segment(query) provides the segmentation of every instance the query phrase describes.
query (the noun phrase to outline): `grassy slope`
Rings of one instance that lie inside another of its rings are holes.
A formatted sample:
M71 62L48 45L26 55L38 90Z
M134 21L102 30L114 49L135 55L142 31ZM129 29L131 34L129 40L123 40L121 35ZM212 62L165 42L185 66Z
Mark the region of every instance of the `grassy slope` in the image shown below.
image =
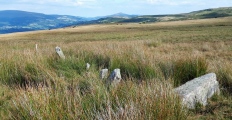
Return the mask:
M147 15L139 16L131 18L114 18L112 17L104 18L97 20L91 22L93 23L139 23L140 21L140 24L150 22L157 22L174 21L186 20L197 19L201 19L214 18L227 17L232 16L232 7L223 7L221 8L216 8L203 10L191 12L189 13L178 14L168 15Z
M171 22L165 22L146 24L98 25L93 25L46 31L20 33L0 35L0 68L1 87L0 92L0 116L5 119L11 118L16 119L38 119L41 117L44 119L70 119L75 118L90 119L99 118L126 119L131 118L138 119L142 118L147 119L186 119L184 118L193 119L201 118L212 119L223 119L232 117L231 110L231 96L227 94L230 89L225 87L228 82L230 87L232 78L231 66L232 54L232 34L231 23L232 18L222 18L218 19L213 19L195 20ZM169 92L172 87L173 80L172 69L168 65L173 65L184 59L196 59L203 58L209 63L207 72L216 72L221 85L223 85L223 94L214 98L206 108L200 108L187 113L183 111L175 95ZM117 67L121 68L124 72L124 83L120 84L118 88L112 88L108 91L104 83L98 80L98 71L106 66L111 70ZM53 88L37 90L33 87L30 87L26 90L15 87L25 82L30 84L47 82L46 83ZM53 49L58 45L62 48L67 58L65 61L57 59ZM86 72L84 64L88 62L92 65L90 72ZM35 53L35 44L38 44L39 52ZM138 84L137 80L145 82ZM156 97L157 94L162 97ZM75 86L78 86L77 91Z
M209 9L197 11L186 14L187 16L188 17L197 19L202 18L211 18L224 17L231 16L232 14L232 8L230 7L227 7L223 8Z

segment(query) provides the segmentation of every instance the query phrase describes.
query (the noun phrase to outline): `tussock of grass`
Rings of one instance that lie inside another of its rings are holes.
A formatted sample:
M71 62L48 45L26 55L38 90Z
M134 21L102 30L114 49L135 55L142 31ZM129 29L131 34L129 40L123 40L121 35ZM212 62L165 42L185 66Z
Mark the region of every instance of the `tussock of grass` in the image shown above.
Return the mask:
M195 78L205 74L207 73L208 65L205 58L184 58L186 59L176 60L178 61L161 62L159 63L159 67L165 79L165 80L172 79L174 80L174 86L177 87Z
M230 94L231 96L232 92L232 72L230 63L228 66L226 63L226 65L220 68L217 73L218 79L222 89L222 92L225 94Z
M122 57L124 58L116 59L118 58L111 60L110 65L110 69L113 70L115 68L120 68L122 75L123 78L125 79L129 79L133 78L139 80L146 80L150 79L155 78L157 77L157 73L154 67L148 65L141 62L142 61L134 60L128 60L128 58L126 57Z
M101 55L102 54L98 54L88 53L86 57L84 58L86 62L88 62L96 66L97 68L96 67L97 71L99 69L105 68L109 68L110 61L110 57Z
M1 77L0 78L3 83L8 83L6 84L10 86L14 85L23 87L32 86L36 86L40 84L44 84L45 85L49 83L51 79L49 75L46 72L46 70L43 70L43 67L34 63L28 62L30 61L25 61L25 63L20 64L19 62L15 61L5 61L1 67L0 73Z
M65 60L61 59L52 59L52 58L48 60L48 61L52 68L54 68L56 71L58 76L64 76L68 78L74 78L79 75L86 70L86 64L84 60L83 59L79 59L72 56L70 57L66 57L66 59Z
M205 74L207 73L208 65L208 64L204 58L195 58L197 59L192 58L188 58L188 59L179 60L175 62L174 61L173 74L174 82L174 86L180 86L182 84L186 83L188 81Z
M173 62L160 62L159 65L159 67L165 79L165 80L172 79L174 72L173 74L174 70L173 65L174 67Z

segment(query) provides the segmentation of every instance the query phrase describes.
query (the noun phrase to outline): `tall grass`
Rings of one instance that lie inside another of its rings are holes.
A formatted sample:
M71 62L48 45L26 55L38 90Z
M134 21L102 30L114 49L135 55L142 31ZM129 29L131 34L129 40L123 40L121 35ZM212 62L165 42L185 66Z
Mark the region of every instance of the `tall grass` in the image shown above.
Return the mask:
M139 60L122 57L111 57L89 52L82 52L78 54L63 51L66 53L66 59L63 60L52 54L39 59L35 56L30 59L26 59L20 58L25 61L20 65L21 61L8 60L3 63L1 73L1 77L2 83L7 83L7 85L21 86L25 86L26 89L21 89L17 87L14 91L17 92L11 100L7 109L8 116L12 119L169 119L173 118L180 119L185 119L187 115L186 111L181 105L179 98L172 92L172 88L170 84L165 82L161 82L157 80L157 72L154 65L152 68L148 63ZM115 68L120 68L125 81L120 84L116 87L107 86L104 81L98 79L98 70L107 66L112 70ZM91 63L92 67L90 71L87 71L85 66L87 62ZM85 75L86 72L93 74L92 76ZM138 83L132 81L136 81L139 80L143 80ZM45 82L49 82L44 86ZM50 71L54 71L51 74ZM48 84L52 82L54 84Z
M98 82L90 80L89 81L92 88L90 92L82 95L80 89L75 89L71 90L60 87L55 90L37 91L32 89L29 91L21 91L22 96L12 102L13 106L11 113L13 119L186 119L187 113L185 109L181 105L179 100L177 96L173 94L167 84L160 83L160 86L156 83L148 84L150 85L144 84L138 85L129 81L121 84L118 87L110 89L110 91L107 91L102 82L98 80Z
M232 74L231 65L229 64L224 64L223 66L219 66L219 69L217 73L219 82L221 86L222 93L225 94L230 94L231 96L232 92Z
M186 58L178 60L166 62L167 63L161 62L159 63L159 67L166 81L170 79L174 81L174 86L177 87L195 78L205 74L207 73L208 65L208 64L205 58L196 58L192 57L194 58Z
M139 80L150 80L148 79L156 78L157 77L157 73L155 69L155 67L150 66L141 62L142 61L134 60L129 60L125 57L119 59L117 58L110 61L110 68L111 70L115 68L120 68L122 75L123 78L126 79L131 79L133 78Z
M159 65L160 70L163 75L165 80L168 80L173 78L174 72L173 74L174 70L174 67L172 66L174 66L172 61L170 62L171 61L167 62L160 62Z
M171 23L147 24L108 25L84 26L79 28L14 34L0 36L0 118L5 119L140 119L197 119L203 116L203 118L220 119L231 118L231 94L226 94L221 95L217 98L213 98L214 102L205 108L201 108L193 113L182 107L180 99L172 92L173 86L178 86L194 78L209 72L216 72L222 90L226 93L231 93L231 72L230 68L231 56L231 18L221 19L220 24L226 24L223 27L215 26L217 19L208 21L184 21ZM111 71L116 68L120 68L123 80L116 86L108 86L104 80L99 79L99 71L104 68L108 68ZM61 60L55 53L54 49L57 45L62 47L66 60ZM37 42L39 51L35 52L34 46ZM90 63L90 69L86 71L86 63ZM220 46L214 41L219 41L222 45ZM163 41L161 43L151 41ZM218 65L222 67L214 67Z
M192 58L188 58L188 59L179 60L175 62L173 66L174 66L173 70L174 86L178 86L187 82L195 78L205 74L207 73L208 65L208 64L204 58L195 58L197 59Z
M2 61L2 63L0 73L0 78L1 82L5 83L10 86L17 86L26 87L27 85L32 86L36 86L39 84L43 84L45 85L49 83L52 78L51 77L48 73L47 69L43 69L46 67L42 65L44 64L37 64L37 62L36 61L24 60L25 61L18 60L13 58L13 60L6 60Z

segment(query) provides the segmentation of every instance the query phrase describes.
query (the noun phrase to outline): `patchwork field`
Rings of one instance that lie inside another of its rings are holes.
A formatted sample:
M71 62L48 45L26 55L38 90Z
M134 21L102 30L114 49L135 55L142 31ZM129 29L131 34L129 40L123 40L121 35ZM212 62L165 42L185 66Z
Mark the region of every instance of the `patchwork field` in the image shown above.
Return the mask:
M7 119L139 119L210 119L232 119L232 49L232 17L222 18L195 20L141 24L132 23L124 24L108 24L71 27L53 30L19 33L0 35L0 118ZM221 94L209 100L209 104L205 107L199 105L193 110L182 107L178 96L172 92L173 88L182 84L194 78L210 72L216 73L220 86ZM108 85L106 80L99 79L99 71L104 68L108 68L110 72L116 68L120 68L123 80L117 87ZM61 47L66 57L65 61L61 59L55 53L55 46ZM86 62L91 64L90 69L86 71ZM35 49L35 44L38 44L38 50Z

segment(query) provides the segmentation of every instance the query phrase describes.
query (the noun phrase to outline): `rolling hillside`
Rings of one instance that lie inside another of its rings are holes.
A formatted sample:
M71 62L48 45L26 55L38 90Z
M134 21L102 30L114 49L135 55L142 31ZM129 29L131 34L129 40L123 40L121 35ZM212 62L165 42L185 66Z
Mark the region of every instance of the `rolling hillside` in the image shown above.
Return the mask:
M3 33L21 32L26 31L41 30L58 28L72 25L82 21L86 21L87 19L85 18L72 16L64 15L45 15L45 14L29 12L12 10L8 10L6 11L0 11L0 34Z
M147 15L137 16L130 18L126 18L120 17L122 18L114 17L109 17L100 19L92 22L97 23L123 23L134 22L139 23L156 22L173 21L183 20L196 19L216 18L221 17L225 17L232 16L232 7L227 7L225 8L220 8L208 9L197 11L192 12L188 13L179 14L165 15Z
M209 9L180 14L166 15L130 15L122 13L113 14L113 15L95 17L91 18L87 18L74 16L62 15L48 15L39 13L35 13L22 11L9 10L5 11L0 11L0 34L18 32L30 31L39 30L53 29L66 27L69 26L75 26L91 24L97 24L118 23L118 24L125 23L141 23L139 24L154 22L175 21L183 20L200 19L212 18L225 17L232 16L232 7L229 7L225 8L221 8Z

